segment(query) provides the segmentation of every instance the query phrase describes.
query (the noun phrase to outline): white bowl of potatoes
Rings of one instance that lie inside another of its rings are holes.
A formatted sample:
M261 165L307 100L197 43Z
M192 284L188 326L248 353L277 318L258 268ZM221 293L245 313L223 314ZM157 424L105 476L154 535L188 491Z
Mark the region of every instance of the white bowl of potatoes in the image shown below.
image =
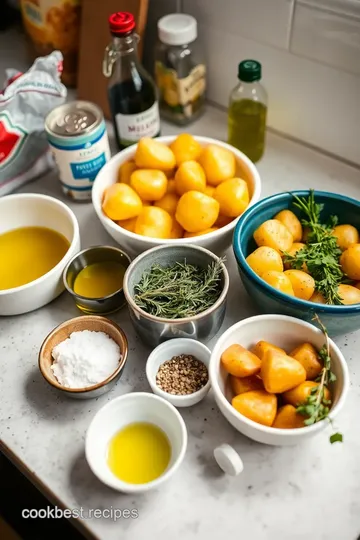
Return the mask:
M260 199L261 181L255 165L241 152L226 143L211 138L182 134L177 137L166 136L155 139L144 138L138 143L116 154L100 171L93 185L92 198L95 210L102 224L115 241L134 255L159 245L196 244L219 254L230 246L234 228L241 214Z
M307 417L304 408L300 414L298 407L306 405L306 401L311 392L322 391L318 386L323 374L323 362L319 352L326 342L323 332L312 324L289 316L268 314L256 316L245 319L233 325L219 338L212 351L209 370L210 381L216 402L225 418L242 434L258 442L271 445L294 445L304 441L325 430L330 438L338 429L341 433L341 422L335 424L334 420L344 405L349 386L349 373L345 359L340 350L333 341L329 338L330 368L336 379L330 382L330 378L323 379L328 383L323 388L323 402L328 408L328 416L310 425L306 424Z

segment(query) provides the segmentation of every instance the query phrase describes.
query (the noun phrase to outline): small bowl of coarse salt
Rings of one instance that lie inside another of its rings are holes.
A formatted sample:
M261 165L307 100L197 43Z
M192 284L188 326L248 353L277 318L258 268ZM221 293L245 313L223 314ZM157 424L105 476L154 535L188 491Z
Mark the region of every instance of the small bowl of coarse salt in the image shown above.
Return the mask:
M39 368L44 378L50 385L71 397L83 399L98 397L111 389L120 377L126 362L128 350L127 338L119 326L111 320L101 316L90 315L77 317L69 320L56 327L45 339L40 349L39 356Z
M210 384L208 370L211 353L209 349L203 344L196 340L185 338L176 338L164 342L155 348L149 356L146 365L146 376L153 392L167 400L176 407L186 407L194 405L202 400L207 394L210 388Z

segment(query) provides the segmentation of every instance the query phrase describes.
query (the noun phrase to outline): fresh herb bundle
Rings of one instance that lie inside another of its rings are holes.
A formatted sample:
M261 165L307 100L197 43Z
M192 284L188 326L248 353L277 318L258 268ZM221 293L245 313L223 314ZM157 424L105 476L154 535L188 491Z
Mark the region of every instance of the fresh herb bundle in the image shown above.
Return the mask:
M336 376L331 370L331 358L328 334L325 327L316 313L314 319L318 323L325 337L325 343L319 352L319 356L323 362L323 367L321 372L316 380L319 384L311 390L310 394L307 398L305 402L299 405L296 410L300 414L307 417L304 421L304 425L310 425L327 418L330 410L331 401L325 399L324 394L324 388L328 386L329 383L336 381ZM341 433L335 433L330 436L330 441L331 443L344 441Z
M221 279L222 270L221 266L224 259L220 259L204 268L184 262L177 262L170 266L162 266L156 263L146 272L142 276L140 281L135 287L134 301L138 306L151 315L169 319L177 319L196 315L210 308L218 299L222 290Z
M345 277L339 262L341 251L338 246L336 237L332 235L332 230L336 225L338 220L336 216L331 216L327 224L320 223L320 215L324 205L315 203L314 192L315 191L311 190L308 199L295 196L294 206L303 212L305 216L301 221L302 225L308 228L309 232L306 246L300 250L293 256L286 252L284 261L290 264L292 268L301 269L304 263L306 264L310 274L314 278L316 290L320 292L329 304L341 305L342 302L338 292L338 287Z

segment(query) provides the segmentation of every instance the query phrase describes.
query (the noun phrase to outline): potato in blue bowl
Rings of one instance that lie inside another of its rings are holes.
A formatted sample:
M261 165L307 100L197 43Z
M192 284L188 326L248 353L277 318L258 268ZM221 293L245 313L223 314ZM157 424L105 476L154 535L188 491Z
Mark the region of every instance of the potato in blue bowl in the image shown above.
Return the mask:
M268 220L273 220L282 210L290 210L300 219L305 217L304 213L294 206L295 196L308 200L312 192L308 190L276 194L260 201L246 211L240 219L235 229L233 239L233 248L241 278L248 293L261 313L273 313L289 315L311 322L316 312L332 336L339 335L360 329L360 303L355 303L351 305L333 305L316 302L316 295L311 297L312 301L307 300L282 292L285 288L272 286L268 275L265 275L267 282L258 275L248 263L246 258L258 248L259 242L259 228ZM360 202L354 199L337 194L319 191L313 191L315 203L323 205L320 216L321 223L327 223L335 215L338 219L338 224L350 224L360 232ZM353 278L348 271L345 262L342 267L352 280L350 284L355 285L358 280L356 270ZM287 252L292 250L285 235L285 248ZM360 247L359 240L354 239L358 246L360 266ZM254 231L258 231L257 244L254 239ZM282 254L281 248L277 250ZM260 242L265 240L260 237Z

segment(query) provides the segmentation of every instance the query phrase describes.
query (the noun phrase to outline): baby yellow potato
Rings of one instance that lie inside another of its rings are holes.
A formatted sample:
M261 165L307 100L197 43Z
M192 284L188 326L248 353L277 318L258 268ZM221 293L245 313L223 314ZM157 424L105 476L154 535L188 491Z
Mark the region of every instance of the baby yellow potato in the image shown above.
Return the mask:
M175 215L175 218L186 231L192 233L200 232L213 226L219 214L219 203L214 199L198 191L188 191L182 195L178 203Z
M360 290L356 287L350 285L344 284L340 284L338 287L338 293L340 297L343 304L346 305L350 305L360 303Z
M175 214L179 198L175 193L165 193L165 195L160 199L156 201L155 200L154 206L156 206L162 208L166 211L171 215Z
M169 238L173 239L177 239L182 238L184 234L184 230L174 217L175 216L171 216L172 218L172 225Z
M275 249L264 246L258 248L245 259L249 265L256 274L260 276L265 272L272 271L283 272L283 263L280 254Z
M164 209L152 206L147 207L144 207L141 213L137 218L135 225L134 231L136 234L162 239L169 239L172 228L173 222L172 218Z
M261 278L274 288L281 292L289 295L294 296L294 292L291 281L288 276L286 276L284 272L273 271L269 271L262 274Z
M202 148L199 142L191 135L186 133L182 133L169 145L174 154L176 159L177 166L180 166L183 162L193 160L197 160L202 152Z
M162 199L166 192L168 180L163 172L159 170L145 169L140 169L133 172L130 179L130 185L137 193L143 201L156 201Z
M286 276L290 279L294 293L296 297L305 300L309 300L314 293L315 289L315 282L313 278L308 274L300 270L292 269L284 272Z
M205 173L203 169L200 164L195 161L186 161L180 165L175 175L175 183L176 191L180 196L189 191L193 190L201 192L205 192L206 182L206 178Z
M224 181L216 187L213 197L220 203L220 213L225 216L234 218L240 216L248 206L250 198L248 188L246 181L240 178L233 178Z
M289 231L293 237L293 242L301 242L303 232L301 223L297 217L292 211L288 210L283 210L277 214L274 219L278 220L283 223L283 224Z
M215 191L215 187L214 186L206 185L204 191L204 193L210 197L213 197Z
M254 233L253 237L255 241L258 246L267 246L272 248L280 252L288 251L291 247L293 243L293 239L292 235L284 225L279 221L274 219L270 219L261 224Z
M120 183L124 183L130 185L130 179L131 175L136 169L136 165L134 161L131 160L124 163L119 167L118 174L117 182Z
M350 279L355 280L360 280L360 243L352 245L347 249L343 252L340 258L340 263L343 271Z
M331 234L336 237L339 248L343 251L350 247L353 244L359 243L359 233L357 229L353 226L348 224L339 225L334 228Z
M139 140L135 154L135 163L137 167L148 169L157 169L163 171L170 171L176 167L176 159L172 149L157 140L147 137L145 137Z
M289 250L287 251L289 255L295 256L298 251L305 247L305 244L301 242L294 242ZM302 268L304 272L308 273L308 269L306 263L303 263ZM290 263L284 263L284 267L286 270L291 269L291 267Z
M176 190L175 179L173 178L169 179L168 180L167 189L167 193L176 193Z
M327 303L326 300L323 295L319 291L315 291L311 298L308 300L315 303L325 304Z
M230 151L214 144L210 144L204 149L199 158L199 162L205 171L208 185L216 186L225 180L235 177L236 165L235 155Z

